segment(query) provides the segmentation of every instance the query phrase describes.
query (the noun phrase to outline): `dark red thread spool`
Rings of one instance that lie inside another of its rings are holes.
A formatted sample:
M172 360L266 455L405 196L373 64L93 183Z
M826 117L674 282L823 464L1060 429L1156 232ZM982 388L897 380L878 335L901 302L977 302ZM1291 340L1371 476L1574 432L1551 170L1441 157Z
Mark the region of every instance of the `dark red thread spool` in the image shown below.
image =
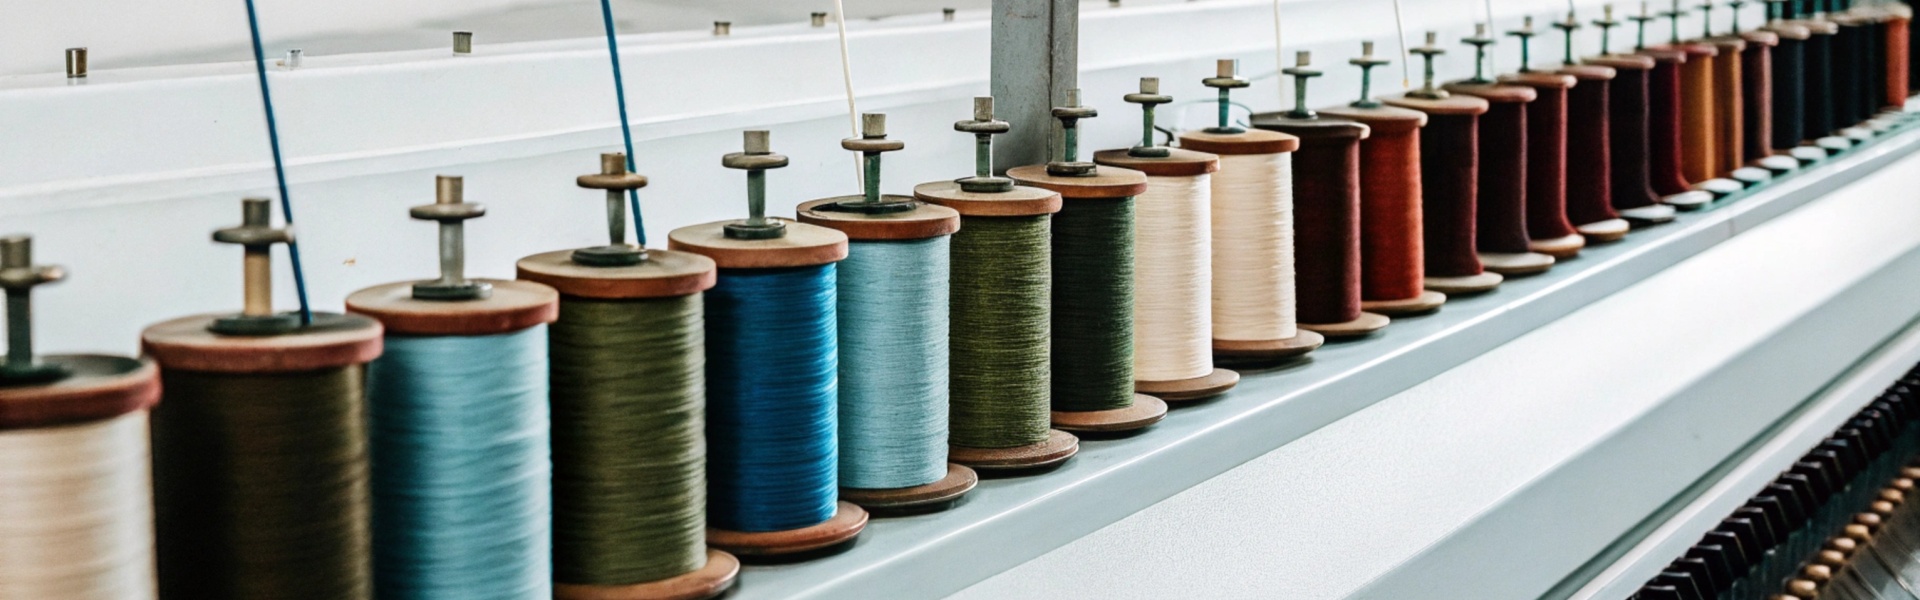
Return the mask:
M1650 183L1654 192L1660 196L1663 203L1679 208L1696 208L1711 198L1692 191L1683 172L1682 70L1691 57L1680 49L1641 49L1639 53L1653 58L1656 64L1650 72L1648 90L1648 150Z
M1488 83L1457 82L1446 85L1448 92L1479 97L1489 102L1489 110L1481 117L1478 127L1480 164L1477 182L1477 248L1485 269L1508 276L1542 273L1553 265L1552 257L1533 252L1526 222L1528 105L1538 97L1536 91L1529 87Z
M1615 68L1616 78L1609 82L1607 112L1609 198L1612 208L1631 223L1648 224L1667 222L1673 218L1672 208L1663 205L1651 185L1649 145L1649 77L1654 67L1654 60L1648 56L1632 54L1612 54L1586 59L1590 63Z
M1428 116L1428 123L1419 137L1419 158L1421 179L1425 287L1448 294L1466 294L1493 290L1503 279L1499 274L1486 272L1476 253L1476 239L1479 118L1490 108L1486 100L1467 95L1447 95L1444 91L1433 90L1420 97L1419 92L1384 100L1386 104L1422 111Z
M1771 155L1772 128L1774 104L1772 93L1772 52L1781 40L1777 34L1767 31L1753 31L1740 34L1748 45L1741 55L1743 79L1742 99L1743 103L1743 144L1740 149L1740 162L1734 166L1751 164Z
M1300 149L1294 153L1294 188L1296 278L1299 326L1332 338L1360 336L1380 328L1369 325L1356 332L1346 326L1369 320L1361 307L1360 142L1370 134L1368 126L1348 120L1327 118L1290 118L1283 114L1256 115L1254 126L1300 137ZM1370 315L1380 321L1379 326L1385 326L1385 317Z
M1537 98L1525 107L1526 140L1524 154L1526 174L1525 207L1529 250L1558 258L1570 258L1576 256L1585 243L1568 219L1566 205L1568 96L1576 81L1575 77L1547 72L1532 71L1503 76L1501 82L1534 88Z
M1588 243L1604 243L1622 239L1628 231L1628 224L1612 206L1611 100L1613 80L1619 77L1619 70L1603 64L1607 59L1596 62L1589 59L1588 64L1563 66L1560 72L1574 77L1579 81L1568 93L1566 159L1566 211L1568 219Z

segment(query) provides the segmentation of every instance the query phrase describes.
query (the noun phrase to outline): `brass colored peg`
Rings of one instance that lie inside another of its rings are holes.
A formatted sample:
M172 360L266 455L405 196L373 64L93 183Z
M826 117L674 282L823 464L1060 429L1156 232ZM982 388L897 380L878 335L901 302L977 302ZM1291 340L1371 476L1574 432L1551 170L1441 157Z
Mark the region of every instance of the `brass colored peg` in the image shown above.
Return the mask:
M726 154L722 160L722 166L747 171L749 216L746 220L725 224L724 236L734 239L771 239L785 237L785 224L777 220L770 220L765 217L766 170L788 167L789 157L771 152L770 132L765 130L751 130L744 132L743 152Z
M272 308L271 247L275 244L292 242L293 235L290 230L271 227L271 204L267 198L247 198L242 200L243 220L242 225L216 230L211 237L215 242L241 245L244 250L244 302L241 314L217 318L208 325L208 330L225 335L252 336L274 335L291 332L300 326L299 315L291 313L275 313Z
M609 245L578 249L571 254L571 260L579 264L594 266L628 266L638 264L647 260L646 250L640 246L626 243L627 205L624 197L629 191L645 187L649 182L646 177L628 171L626 154L617 153L601 153L601 169L599 173L579 176L575 182L582 188L604 190L605 195L609 240Z
M436 177L436 202L413 207L408 211L413 219L434 221L438 222L440 276L437 280L417 282L413 285L412 294L416 300L468 300L488 298L491 292L491 284L467 279L464 275L464 221L485 215L485 205L463 202L463 177L441 175Z
M34 358L31 311L31 291L36 286L58 282L65 278L65 271L59 266L36 266L32 264L32 238L25 235L0 237L0 287L5 289L7 312L6 322L8 346L4 365L0 365L0 384L13 384L51 381L66 376L70 371L58 365L37 363Z

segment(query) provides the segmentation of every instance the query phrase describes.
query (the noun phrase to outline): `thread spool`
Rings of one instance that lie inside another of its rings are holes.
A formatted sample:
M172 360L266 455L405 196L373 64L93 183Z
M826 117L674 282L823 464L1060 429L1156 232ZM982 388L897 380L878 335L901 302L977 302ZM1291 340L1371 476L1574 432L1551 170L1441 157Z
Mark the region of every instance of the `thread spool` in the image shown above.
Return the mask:
M1841 11L1828 14L1827 20L1837 25L1839 30L1834 40L1828 68L1832 71L1834 95L1832 120L1837 133L1842 133L1847 128L1863 120L1862 105L1865 100L1868 79L1862 71L1870 71L1869 59L1865 51L1871 27L1867 20L1847 12Z
M386 351L367 370L368 442L371 456L374 589L378 596L426 598L516 598L552 595L552 493L548 411L547 325L557 317L559 295L549 286L528 282L466 279L464 272L464 221L485 215L485 206L463 201L461 177L439 175L436 202L410 209L412 218L439 222L441 275L437 280L393 283L360 290L346 298L347 311L378 320L387 334Z
M1143 108L1142 143L1136 147L1095 152L1096 164L1134 170L1146 174L1147 188L1135 198L1134 254L1133 363L1136 391L1169 401L1196 400L1220 395L1238 383L1239 373L1214 367L1212 352L1212 178L1222 162L1217 155L1186 149L1167 148L1154 143L1154 107L1172 102L1172 97L1159 93L1159 78L1141 78L1139 91L1123 98Z
M1698 5L1707 24L1706 37L1700 42L1714 46L1712 95L1715 103L1713 118L1714 142L1713 178L1730 179L1742 187L1758 184L1770 178L1770 174L1762 170L1750 169L1744 171L1745 125L1747 116L1745 55L1749 48L1748 40L1737 32L1717 37L1711 31L1711 10L1714 4L1710 1ZM1740 188L1728 188L1736 192Z
M1806 88L1806 47L1811 33L1805 25L1785 19L1788 0L1769 0L1769 8L1778 18L1770 21L1764 30L1776 34L1780 41L1771 51L1770 87L1769 91L1772 107L1769 142L1769 150L1786 158L1793 158L1790 152L1799 147L1804 137L1806 99L1809 92ZM1793 164L1798 165L1800 161L1795 159Z
M1804 22L1810 33L1804 58L1806 65L1804 87L1806 92L1804 107L1803 139L1829 155L1851 147L1851 142L1842 137L1832 135L1841 125L1836 119L1840 98L1835 88L1843 83L1840 75L1834 72L1832 67L1838 50L1840 27L1832 21L1815 18Z
M847 256L847 235L833 229L765 217L765 171L788 165L787 157L772 152L768 131L747 131L742 152L725 155L722 166L747 171L749 218L676 228L669 235L670 249L700 254L714 260L719 270L716 285L705 294L708 387L708 544L738 555L782 555L826 548L853 540L865 526L868 513L853 503L837 501L836 414L835 264Z
M1462 41L1476 48L1476 73L1474 78L1447 84L1442 88L1451 93L1477 97L1489 102L1489 110L1480 119L1478 126L1480 168L1477 181L1476 245L1480 260L1486 269L1508 277L1538 274L1552 268L1554 257L1532 251L1526 221L1528 104L1537 99L1535 88L1500 83L1481 72L1486 46L1493 43L1484 26L1476 26L1476 35Z
M1903 109L1913 84L1912 72L1913 68L1911 25L1912 16L1910 7L1903 5L1882 5L1881 9L1885 11L1883 52L1887 58L1883 71L1885 80L1879 101L1882 108L1897 111Z
M1565 143L1564 210L1567 221L1582 238L1583 245L1617 241L1625 236L1631 226L1611 206L1610 104L1612 81L1619 75L1613 67L1592 62L1581 64L1573 52L1573 32L1583 27L1570 11L1565 19L1552 25L1565 35L1565 53L1558 74L1574 77L1578 83L1567 92Z
M1379 331L1391 322L1386 316L1361 310L1360 142L1371 133L1367 125L1344 119L1324 117L1306 107L1306 82L1322 73L1310 68L1310 53L1296 52L1296 65L1281 72L1294 78L1295 108L1287 112L1254 114L1253 126L1300 137L1300 149L1295 152L1295 233L1299 326L1331 339L1357 338Z
M694 253L643 248L626 242L626 194L647 184L647 177L628 172L624 153L601 154L601 172L578 177L579 188L604 191L610 242L606 245L536 254L517 261L517 278L550 286L559 292L558 318L550 326L554 482L554 597L558 600L689 600L719 596L736 582L740 561L730 553L706 547L705 405L706 391L702 295L716 283L715 261Z
M1735 31L1748 45L1739 58L1743 75L1742 88L1742 146L1735 165L1757 166L1772 174L1785 173L1798 165L1789 162L1768 161L1771 151L1773 112L1776 108L1773 93L1773 55L1781 40L1781 36L1774 32L1762 29L1748 32Z
M1649 79L1656 62L1648 55L1612 53L1610 41L1611 29L1620 25L1609 4L1603 18L1591 22L1601 29L1601 55L1585 58L1582 63L1611 68L1615 76L1606 82L1604 97L1597 99L1590 92L1573 99L1581 105L1575 109L1581 114L1604 114L1604 126L1596 131L1589 126L1569 133L1582 139L1570 145L1570 153L1584 147L1587 158L1575 160L1583 168L1570 178L1570 216L1577 222L1602 223L1595 219L1610 214L1632 225L1650 225L1672 221L1674 213L1672 207L1663 205L1651 187L1648 137ZM1594 209L1595 198L1591 196L1596 180L1605 182L1605 193L1596 201L1605 203L1607 211ZM1604 136L1597 146L1592 139L1595 135ZM1587 122L1587 118L1575 116L1575 122Z
M1670 47L1651 48L1643 46L1636 49L1637 53L1654 59L1655 65L1649 73L1648 98L1648 124L1650 184L1662 204L1681 210L1697 210L1712 200L1712 195L1707 192L1692 190L1684 172L1683 145L1686 129L1683 117L1683 70L1693 61L1686 49ZM1634 18L1644 35L1644 28L1651 15L1642 14Z
M842 140L842 148L864 154L866 178L864 195L833 197L800 204L797 213L800 222L838 230L850 239L848 255L836 268L839 349L840 497L874 511L952 504L978 484L974 470L947 461L950 236L960 228L959 212L903 196L880 193L880 154L905 148L904 143L886 138L885 114L864 114L862 137Z
M61 267L33 265L30 236L0 237L0 285L7 297L8 352L0 373L0 463L0 534L12 543L0 544L0 595L11 598L155 598L150 469L147 441L148 411L160 397L159 373L152 361L108 355L33 355L30 293L33 287L65 279Z
M1706 44L1686 44L1679 48L1688 54L1688 61L1683 65L1680 91L1682 128L1681 145L1683 152L1681 163L1682 171L1691 189L1700 189L1699 185L1718 176L1722 156L1718 131L1722 105L1716 97L1716 71L1720 66L1714 58L1722 53L1719 47Z
M1201 83L1218 90L1216 126L1180 134L1182 148L1219 155L1222 167L1212 178L1212 347L1216 356L1232 359L1270 361L1297 357L1313 351L1325 341L1321 334L1298 328L1293 233L1293 153L1299 148L1299 139L1288 134L1240 127L1229 120L1231 90L1248 87L1251 83L1239 74L1238 59L1218 59L1215 74Z
M1021 471L1056 466L1078 451L1078 438L1050 426L1050 374L1048 369L1051 313L1051 249L1048 242L1052 216L1063 206L1060 194L1044 189L1017 185L1011 178L993 176L991 137L1011 130L1010 124L994 119L992 97L975 97L972 120L955 122L954 129L974 136L977 148L974 177L927 183L915 187L915 198L959 212L962 227L952 238L950 319L951 349L949 393L951 397L949 460L983 471Z
M1530 64L1530 41L1536 34L1530 15L1521 28L1507 33L1521 40L1521 60L1519 72L1498 78L1501 83L1535 88L1536 98L1526 106L1526 138L1523 162L1525 166L1525 219L1530 251L1562 259L1575 257L1586 241L1573 227L1566 216L1566 149L1568 92L1578 80L1568 75L1533 70Z
M1486 100L1474 96L1454 95L1435 85L1433 58L1446 52L1437 45L1437 33L1428 31L1425 44L1410 51L1421 55L1425 64L1423 86L1418 90L1384 100L1384 104L1420 111L1429 119L1419 139L1419 152L1423 241L1424 288L1445 294L1458 295L1483 293L1495 289L1505 279L1499 274L1486 271L1478 258L1476 240L1478 160L1478 120L1490 108Z
M243 202L243 225L216 231L213 240L245 247L245 307L241 313L189 316L152 325L142 333L143 351L159 365L164 393L152 416L158 580L161 597L207 599L298 598L371 598L368 474L362 381L365 365L382 354L382 326L368 317L315 312L311 325L301 326L298 314L272 312L270 246L292 239L288 230L271 228L269 200L251 197Z
M1371 69L1390 62L1374 56L1372 41L1363 42L1362 55L1348 62L1362 69L1361 98L1347 105L1321 109L1321 114L1346 119L1366 125L1371 133L1360 142L1360 183L1361 309L1390 317L1436 312L1447 299L1444 293L1426 289L1421 167L1421 128L1428 124L1426 112L1386 105L1370 97Z

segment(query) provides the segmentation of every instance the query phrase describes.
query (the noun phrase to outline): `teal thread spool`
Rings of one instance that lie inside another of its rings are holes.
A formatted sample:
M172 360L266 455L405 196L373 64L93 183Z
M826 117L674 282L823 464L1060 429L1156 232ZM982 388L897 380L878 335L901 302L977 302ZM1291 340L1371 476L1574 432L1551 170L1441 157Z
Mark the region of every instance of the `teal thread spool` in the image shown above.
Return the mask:
M1012 179L992 176L991 137L1009 130L1010 124L994 119L992 97L974 98L972 119L955 123L956 130L976 137L975 176L952 181L928 182L915 187L915 198L958 211L962 225L951 241L950 359L950 427L949 460L978 470L1015 471L1042 468L1062 463L1078 451L1078 438L1049 426L1049 362L1052 253L1049 243L1052 215L1061 209L1061 195L1044 189L1015 185Z
M601 154L601 172L578 177L579 188L605 191L609 244L535 254L517 262L517 278L549 285L560 292L558 320L550 326L554 460L554 597L558 600L585 600L613 596L645 600L720 596L736 582L740 561L730 553L706 547L704 418L706 394L702 293L714 285L716 268L712 260L692 253L643 248L626 242L623 195L647 185L647 178L627 171L623 153Z
M747 172L749 218L682 227L669 233L670 247L711 257L719 268L719 282L707 296L709 399L708 414L709 544L740 554L781 555L820 549L851 541L866 527L867 513L857 505L836 500L833 489L837 480L835 431L837 347L832 283L836 264L847 256L847 236L837 230L765 216L766 171L787 166L788 158L772 151L768 131L747 131L743 151L726 155L721 165ZM796 337L776 341L766 338L787 329Z
M439 176L435 203L411 208L412 218L439 222L441 276L436 280L386 284L357 291L345 300L348 311L381 321L387 336L385 355L370 365L367 378L376 596L433 599L495 598L505 600L551 596L551 462L549 458L548 379L545 326L557 316L558 294L550 287L532 282L472 280L464 275L464 221L485 215L485 206L464 201L461 177Z
M842 148L864 154L866 178L864 195L819 199L799 205L796 217L803 223L839 230L849 238L849 256L838 265L839 405L839 467L841 498L872 510L917 508L952 503L973 488L979 478L970 468L947 462L949 394L949 295L950 237L961 227L958 211L881 191L880 154L904 149L903 142L887 139L885 114L865 114L861 137L842 140Z

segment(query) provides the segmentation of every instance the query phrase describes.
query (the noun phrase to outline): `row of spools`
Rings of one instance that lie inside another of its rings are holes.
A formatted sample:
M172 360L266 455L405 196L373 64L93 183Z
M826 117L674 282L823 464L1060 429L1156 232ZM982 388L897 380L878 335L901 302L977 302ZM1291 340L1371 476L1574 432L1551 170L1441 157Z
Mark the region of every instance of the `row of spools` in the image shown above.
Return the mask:
M9 351L0 389L0 598L700 598L726 591L739 573L737 556L806 555L854 540L873 512L938 510L963 498L983 471L1038 473L1071 459L1081 434L1138 431L1165 418L1168 404L1218 397L1239 380L1215 360L1272 364L1312 352L1326 338L1370 336L1399 315L1438 311L1448 294L1479 294L1650 224L1730 198L1904 125L1911 66L1905 7L1877 6L1810 16L1784 5L1766 28L1661 45L1639 48L1504 76L1422 87L1398 97L1254 115L1249 129L1231 119L1230 90L1248 86L1230 60L1204 82L1220 92L1217 126L1180 135L1179 149L1155 145L1154 107L1170 102L1152 78L1124 99L1144 108L1142 145L1079 157L1078 122L1098 115L1071 92L1053 112L1064 131L1061 160L993 173L991 136L1008 130L984 97L956 128L980 144L974 176L918 185L911 197L880 194L881 155L902 148L876 114L843 147L866 157L864 194L803 203L792 220L765 216L767 172L787 165L765 132L747 132L744 149L721 162L748 175L749 218L674 229L666 251L625 243L633 191L647 184L618 153L576 184L606 193L609 244L524 257L514 282L466 278L461 232L485 207L464 201L459 177L440 177L438 201L410 214L440 223L440 277L353 293L343 314L274 311L270 289L271 246L294 242L263 199L245 200L242 223L213 237L245 248L245 310L164 321L143 332L144 358L32 354L28 291L63 274L34 264L26 237L0 243L0 282L9 294ZM1315 74L1304 55L1288 73L1299 89ZM1442 51L1431 37L1417 52L1431 64ZM1485 30L1464 41L1484 51ZM1378 66L1369 49L1354 65Z

